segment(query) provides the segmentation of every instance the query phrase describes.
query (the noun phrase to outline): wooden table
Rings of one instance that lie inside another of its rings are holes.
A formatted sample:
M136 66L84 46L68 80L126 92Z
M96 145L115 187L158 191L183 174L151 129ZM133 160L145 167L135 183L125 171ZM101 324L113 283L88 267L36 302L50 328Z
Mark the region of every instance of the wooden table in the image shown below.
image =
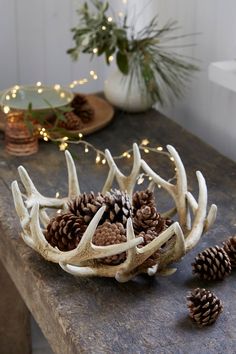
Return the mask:
M203 238L199 245L178 264L178 271L170 277L149 277L141 276L125 284L120 284L114 280L97 278L85 279L76 278L65 273L56 265L45 261L37 254L25 245L19 237L20 227L13 205L10 187L10 183L17 178L17 167L20 163L25 166L40 191L44 194L54 196L57 190L62 193L66 191L67 181L64 155L51 143L41 143L39 153L33 156L19 158L8 156L4 151L3 135L1 135L0 161L0 255L2 264L0 277L1 281L0 304L1 315L0 332L0 354L25 354L30 353L28 308L37 321L55 353L65 354L86 353L104 354L117 353L148 354L177 353L236 353L236 276L235 271L223 282L204 283L191 275L191 263L197 253L206 247L218 244L229 235L235 233L236 215L236 164L223 156L176 124L152 109L146 114L132 115L117 113L113 122L105 129L89 137L89 141L101 149L108 147L116 155L131 147L132 142L148 137L153 145L173 144L180 153L187 170L190 188L197 192L195 170L201 170L207 181L209 193L209 204L215 202L219 208L217 220L214 226ZM224 311L215 325L204 329L199 329L189 320L185 297L188 291L198 286L205 287L213 290L224 302ZM78 154L78 172L81 186L84 191L98 191L101 187L107 172L107 167L94 165L95 156L91 153L85 155L80 149L74 147L74 152ZM146 154L145 159L162 175L167 175L169 163L156 154ZM158 207L168 204L161 194L158 198ZM130 165L128 159L123 165L125 173L129 170Z

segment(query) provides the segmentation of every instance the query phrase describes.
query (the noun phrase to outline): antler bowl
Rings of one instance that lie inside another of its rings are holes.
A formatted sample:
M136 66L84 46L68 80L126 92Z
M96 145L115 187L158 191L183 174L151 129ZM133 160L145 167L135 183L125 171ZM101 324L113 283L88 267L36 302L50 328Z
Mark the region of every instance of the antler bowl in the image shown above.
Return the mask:
M174 201L175 207L165 212L162 217L171 217L176 214L178 221L173 223L157 237L148 244L142 247L138 247L143 241L143 237L136 237L133 228L132 218L128 219L126 227L126 242L118 244L102 246L97 246L92 242L94 234L106 208L102 206L92 218L77 247L70 251L64 252L50 245L44 236L45 230L49 222L48 209L67 210L69 201L81 194L74 162L69 152L65 151L68 174L68 196L63 198L48 198L39 193L24 167L19 166L18 171L26 192L26 196L21 193L17 181L12 182L12 190L16 211L20 220L22 231L21 235L25 243L39 253L46 259L59 264L62 269L71 274L79 276L96 276L113 277L120 282L126 282L140 273L146 273L150 276L160 273L168 275L173 273L177 269L167 268L170 264L179 260L198 243L203 233L207 231L215 221L217 210L216 205L212 204L207 214L207 189L204 177L200 171L196 172L199 190L198 200L188 191L186 171L179 155L173 146L168 145L167 149L175 165L176 175L176 184L170 183L153 171L141 157L138 145L133 144L133 167L130 175L126 176L120 171L109 151L106 149L106 157L109 167L109 172L102 191L103 194L111 190L115 178L121 191L127 193L131 202L133 193L138 177L142 171L152 179L149 189L159 184ZM102 264L98 259L119 254L126 251L126 258L121 264L115 265ZM155 264L149 267L142 266L147 259L159 250L159 254Z

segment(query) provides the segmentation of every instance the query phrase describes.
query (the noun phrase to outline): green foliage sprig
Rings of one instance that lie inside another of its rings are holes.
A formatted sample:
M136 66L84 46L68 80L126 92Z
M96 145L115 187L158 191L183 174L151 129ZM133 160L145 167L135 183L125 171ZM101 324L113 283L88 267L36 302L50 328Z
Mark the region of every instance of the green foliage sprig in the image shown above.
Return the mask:
M173 33L179 29L176 21L168 21L163 27L159 27L158 16L154 17L147 26L135 33L135 29L131 26L127 26L127 16L125 16L122 24L118 24L113 18L110 22L108 14L109 6L108 2L104 2L97 0L90 0L96 11L95 13L91 10L86 1L78 13L80 20L78 26L71 29L75 46L66 52L76 61L81 53L88 53L92 57L96 55L100 56L104 54L108 65L110 64L109 57L114 54L116 55L116 62L119 69L124 75L130 75L130 84L132 84L132 79L135 75L139 79L139 84L143 92L155 102L163 104L174 98L179 98L183 95L186 84L192 73L198 70L198 67L185 57L180 55L172 50L176 47L182 47L179 43L176 45L172 44L181 38L188 37L188 35L176 35Z

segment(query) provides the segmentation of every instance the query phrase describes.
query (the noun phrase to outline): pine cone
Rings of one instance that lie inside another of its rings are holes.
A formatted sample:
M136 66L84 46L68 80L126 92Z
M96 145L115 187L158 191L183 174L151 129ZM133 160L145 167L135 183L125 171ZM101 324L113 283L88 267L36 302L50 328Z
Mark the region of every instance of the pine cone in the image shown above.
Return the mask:
M225 277L229 275L231 271L231 266L229 258L227 254L224 249L218 246L214 246L216 247L211 247L206 249L202 252L198 254L196 258L194 263L192 263L193 273L199 275L202 279L207 280L221 280Z
M103 246L124 243L122 242L126 242L126 238L124 226L120 223L116 222L117 223L111 223L110 221L106 221L105 223L97 227L92 241L95 245L99 246ZM127 253L123 252L120 254L115 255L108 257L106 257L98 260L102 263L110 265L117 265L123 262L126 258L126 254Z
M110 192L107 192L104 197L104 205L106 205L106 209L102 219L103 221L108 220L112 222L119 222L123 224L124 225L126 225L127 221L128 218L131 217L132 212L131 211L131 206L128 195L126 193L122 192L119 190L115 189Z
M86 229L86 226L81 218L76 216L71 213L64 213L66 214L59 215L51 219L47 227L45 234L46 239L52 246L57 248L62 251L68 251L76 248L80 241L82 236Z
M139 237L143 237L144 241L140 244L136 247L141 248L145 246L154 240L159 234L155 231L149 229L145 232L146 231L143 231L136 236ZM157 264L160 254L160 250L158 250L150 256L142 265L143 266L141 267L145 269L153 266L156 264Z
M74 98L71 103L71 107L73 108L73 112L81 119L83 123L89 123L94 117L94 110L90 105L87 100L86 96L80 94L76 94Z
M135 215L137 211L138 210L142 207L144 206L155 207L155 202L153 192L149 191L151 190L145 189L147 190L139 191L138 191L134 193L132 202L133 206L133 214Z
M65 118L65 121L61 121L58 126L64 129L71 130L78 130L82 128L83 126L81 119L75 113L71 112L68 112L64 114Z
M214 323L220 314L223 310L223 306L221 300L219 300L215 294L208 290L204 289L196 288L187 296L189 312L190 312L190 317L200 326L206 326Z
M69 203L68 205L69 207L69 211L75 215L82 217L85 223L88 224L101 206L104 205L104 197L100 194L99 193L96 197L93 192L88 193L90 194L84 193L80 195Z
M134 230L138 233L142 231L149 230L153 230L157 232L158 234L165 229L165 219L163 219L154 206L150 207L151 206L143 206L137 210L136 214L133 219Z
M232 267L236 267L236 234L235 236L231 237L223 243L223 247L228 256L230 260L231 264Z

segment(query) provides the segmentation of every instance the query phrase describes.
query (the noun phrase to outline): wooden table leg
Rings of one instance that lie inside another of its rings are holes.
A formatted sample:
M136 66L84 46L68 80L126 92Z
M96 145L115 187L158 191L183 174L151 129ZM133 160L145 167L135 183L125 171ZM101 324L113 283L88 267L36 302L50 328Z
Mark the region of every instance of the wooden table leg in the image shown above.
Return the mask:
M30 354L31 352L30 320L30 314L20 295L1 262L0 263L0 354Z

